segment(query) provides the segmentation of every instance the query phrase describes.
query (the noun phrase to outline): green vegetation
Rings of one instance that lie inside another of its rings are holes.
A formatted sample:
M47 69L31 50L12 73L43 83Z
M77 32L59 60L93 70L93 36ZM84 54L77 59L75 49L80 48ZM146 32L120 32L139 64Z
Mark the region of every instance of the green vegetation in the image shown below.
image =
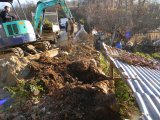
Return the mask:
M115 94L118 104L119 102L120 108L120 114L122 119L126 119L127 117L127 119L131 118L131 117L136 115L137 116L139 115L139 111L134 97L133 98L132 92L131 90L123 80L119 80L115 82Z
M44 25L48 27L52 27L52 22L50 22L47 18L46 20L45 18Z
M52 28L52 22L51 22L47 19L45 18L43 26L43 30L51 30ZM38 29L39 31L40 28L40 24L39 22ZM40 19L41 22L42 18L42 16ZM32 22L32 24L33 24L33 23Z
M149 54L141 52L136 52L135 54L148 59L155 59L160 60L160 53L155 53Z
M153 57L149 54L140 52L136 52L135 54L145 58L148 59L153 59Z
M52 22L51 22L47 19L45 19L43 27L43 31L46 32L52 32Z
M101 53L100 58L100 67L101 67L103 72L107 75L109 75L109 64L105 59L105 58Z
M82 19L79 20L80 24L84 24L83 25L86 23L84 19L80 18Z
M160 60L160 53L155 53L151 54L151 56L155 59Z
M11 95L11 98L15 99L14 100L13 108L14 107L24 105L24 103L28 100L32 100L34 102L38 102L40 98L43 94L44 93L46 93L46 87L44 81L40 80L30 80L32 81L19 80L18 82L17 80L17 85L13 87L5 87L6 91L7 89L8 91Z
M101 67L103 72L107 75L109 76L110 75L109 71L110 73L110 64L101 53L100 58L100 67ZM118 71L114 70L114 77L119 77Z
M122 103L122 102L127 101L131 101L129 100L134 101L134 99L131 92L130 88L126 85L126 82L125 84L123 80L119 80L115 82L117 83L115 84L116 88L116 96L118 99L118 101Z

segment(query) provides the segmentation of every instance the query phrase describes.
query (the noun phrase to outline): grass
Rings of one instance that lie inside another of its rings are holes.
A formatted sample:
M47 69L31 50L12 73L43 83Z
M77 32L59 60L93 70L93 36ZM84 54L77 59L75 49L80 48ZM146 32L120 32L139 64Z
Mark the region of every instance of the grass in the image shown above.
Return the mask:
M135 54L148 59L150 60L153 59L160 60L160 53L156 52L157 53L151 53L151 54L140 52L136 52Z
M145 58L151 60L149 59L153 59L154 58L150 55L152 54L149 54L141 52L136 52L135 54Z
M101 53L100 58L100 66L105 74L108 75L109 75L109 62L107 62L105 58Z
M110 75L110 64L101 53L100 58L100 66L105 74L108 76ZM114 77L119 77L119 75L117 71L115 69L114 71Z
M23 108L23 106L26 102L27 101L29 100L33 102L38 102L42 95L47 91L45 91L46 86L42 84L44 84L45 83L41 80L36 79L38 80L33 80L29 81L21 80L17 81L17 85L15 86L9 87L5 87L5 89L9 92L11 96L10 95L10 99L14 99L13 100L12 104L11 104L12 108L16 108L18 107ZM9 108L5 109L7 110L11 109ZM5 103L7 104L5 105L9 104L11 103Z
M151 54L151 56L155 59L160 60L160 53L155 53Z
M120 106L120 114L122 119L131 119L131 117L135 116L139 116L139 112L134 96L133 98L132 92L131 90L123 80L119 80L115 82L115 93L116 99L118 103Z

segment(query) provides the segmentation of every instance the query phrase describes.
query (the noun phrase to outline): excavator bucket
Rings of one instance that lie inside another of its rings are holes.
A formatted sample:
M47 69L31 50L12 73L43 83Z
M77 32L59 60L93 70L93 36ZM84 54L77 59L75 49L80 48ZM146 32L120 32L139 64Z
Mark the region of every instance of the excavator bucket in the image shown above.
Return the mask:
M57 41L62 41L64 42L59 42L59 45L58 46L62 47L60 48L69 52L71 52L72 46L76 41L87 40L88 36L88 34L85 29L84 27L85 26L81 24L79 25L75 22L73 18L72 18L68 20L66 27L66 33L63 32L62 37L59 39L62 39Z
M75 39L78 40L86 40L88 36L88 34L85 29L84 26L85 25L80 25L80 29L76 32Z

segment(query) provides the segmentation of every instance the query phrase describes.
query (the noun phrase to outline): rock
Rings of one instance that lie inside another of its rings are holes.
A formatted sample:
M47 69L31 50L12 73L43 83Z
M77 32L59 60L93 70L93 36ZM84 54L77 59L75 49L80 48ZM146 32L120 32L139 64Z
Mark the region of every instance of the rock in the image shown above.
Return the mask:
M108 94L109 92L108 93L109 89L109 81L107 80L103 80L105 81L98 82L94 84L94 86L101 90L103 93Z
M111 88L112 86L112 88L115 87L115 81L114 80L110 80L109 83Z
M45 113L46 112L46 108L44 106L40 111L41 113Z
M103 72L102 68L98 68L99 73L103 75L105 75L105 73Z
M0 83L2 86L6 85L4 86L12 85L16 83L16 80L21 79L25 77L29 74L29 68L28 70L27 66L30 61L24 58L19 58L15 56L11 56L10 58L2 59L0 61Z
M66 55L70 55L69 54L67 51L63 51L62 54Z
M22 115L20 115L16 117L12 120L26 120L26 118Z
M36 90L33 91L35 92L33 92L35 96L38 96L40 92L37 88Z
M31 116L33 120L36 120L36 116L37 115L33 114Z
M92 59L90 60L91 64L92 64L97 67L97 63L95 59Z
M21 80L22 79L28 75L30 71L27 66L30 61L28 59L24 58L19 58L15 56L12 56L8 58L0 59L0 98L3 99L8 93L4 90L3 89L4 86L10 86L15 85L17 80Z

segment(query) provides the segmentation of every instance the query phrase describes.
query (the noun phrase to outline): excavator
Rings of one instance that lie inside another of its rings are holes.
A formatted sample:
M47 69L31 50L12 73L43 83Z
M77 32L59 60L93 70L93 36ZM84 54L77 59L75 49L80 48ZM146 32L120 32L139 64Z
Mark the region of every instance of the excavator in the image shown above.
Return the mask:
M13 20L9 22L1 23L0 21L0 53L6 54L5 53L5 52L11 52L20 57L23 57L31 54L42 53L42 52L47 50L52 49L51 41L49 40L45 40L39 39L42 37L40 37L42 33L43 25L45 17L45 11L48 7L52 7L57 5L61 6L66 16L70 21L68 26L73 26L73 17L70 10L65 1L66 0L41 0L37 2L37 6L33 23L33 26L31 23L27 18L23 8L21 5L19 0L17 0L19 4L20 8L21 8L25 18L23 21L17 13L13 6L13 0L0 0L0 2L6 2L10 3L15 13L18 18L18 20ZM74 32L73 27L69 27L72 29L67 29L71 36L73 32Z

